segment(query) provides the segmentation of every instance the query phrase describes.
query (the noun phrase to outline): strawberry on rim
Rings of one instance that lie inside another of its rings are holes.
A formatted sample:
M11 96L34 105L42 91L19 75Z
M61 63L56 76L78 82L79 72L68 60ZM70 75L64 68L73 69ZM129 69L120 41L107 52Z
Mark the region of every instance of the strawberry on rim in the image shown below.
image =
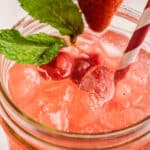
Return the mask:
M124 0L78 0L79 4L80 7L82 11L85 16L85 18L87 22L91 29L97 32L103 31L110 23L112 18L116 12L118 8L122 2Z

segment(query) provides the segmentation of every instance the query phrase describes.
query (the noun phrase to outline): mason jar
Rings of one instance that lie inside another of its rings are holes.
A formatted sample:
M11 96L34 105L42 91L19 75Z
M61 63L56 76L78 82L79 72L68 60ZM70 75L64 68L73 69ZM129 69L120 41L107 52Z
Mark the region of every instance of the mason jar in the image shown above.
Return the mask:
M16 106L10 98L9 94L8 81L8 71L14 63L7 59L2 55L0 55L0 113L1 117L0 122L8 138L10 150L150 150L150 115L145 116L142 120L125 128L113 131L101 133L85 134L75 133L70 133L55 129L41 123L35 120L26 114ZM113 20L110 27L106 30L112 30L116 32L124 34L130 38L135 28L141 14L141 12L135 10L124 3L120 8ZM29 16L26 16L13 27L17 29L21 32L26 35L32 33L44 32L49 33L55 33L56 31L52 28L46 24L43 24L36 21ZM150 51L150 33L142 46Z

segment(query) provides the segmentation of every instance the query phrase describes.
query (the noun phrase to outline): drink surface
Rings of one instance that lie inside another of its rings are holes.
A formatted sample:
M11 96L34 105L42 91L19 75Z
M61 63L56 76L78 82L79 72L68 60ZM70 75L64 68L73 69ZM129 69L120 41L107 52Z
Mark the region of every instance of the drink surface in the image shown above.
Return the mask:
M138 122L150 114L150 99L149 95L150 91L150 55L143 48L140 53L137 62L133 64L124 79L116 83L114 91L111 85L107 82L107 78L113 78L114 72L118 65L124 50L126 47L128 41L128 37L110 30L108 30L102 34L97 35L87 29L78 39L76 46L72 46L62 49L65 53L69 53L74 64L76 66L76 61L83 66L85 60L92 58L91 59L94 64L90 63L84 66L90 65L91 68L88 68L85 73L81 72L85 75L78 74L77 70L72 71L74 74L63 79L55 79L43 77L43 70L31 65L24 65L16 64L9 70L9 88L11 97L14 103L23 111L33 118L51 127L57 128L57 129L69 132L86 133L94 133L111 131L123 128ZM97 79L94 73L93 76L93 68L95 69L104 68L104 74ZM104 97L109 97L112 93L115 96L110 100ZM105 82L97 87L99 79ZM106 95L99 95L99 91L105 91ZM103 88L103 84L108 84L107 89ZM92 91L94 86L94 91L98 91L98 95ZM96 60L89 56L95 55ZM90 80L92 75L92 83Z

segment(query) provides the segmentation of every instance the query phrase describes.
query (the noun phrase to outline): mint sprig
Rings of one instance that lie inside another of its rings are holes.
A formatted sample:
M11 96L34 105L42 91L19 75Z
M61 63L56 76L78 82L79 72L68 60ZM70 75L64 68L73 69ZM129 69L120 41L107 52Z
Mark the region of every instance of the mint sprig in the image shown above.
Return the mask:
M61 47L65 46L66 44L64 39L55 37L56 36L50 36L44 33L34 34L26 36L22 36L17 30L12 29L10 30L0 30L0 53L4 54L8 59L15 61L18 63L25 64L32 64L38 66L42 64L46 64L54 58L58 53Z
M49 63L54 57L56 57L59 52L60 48L66 46L66 43L64 39L53 36L48 35L44 33L34 34L26 36L22 36L19 31L13 29L9 30L5 29L7 30L0 30L0 53L4 54L8 59L15 61L18 63L25 64L32 64L38 66ZM84 25L83 23L82 16L76 4L71 0L18 0L23 8L35 19L39 20L40 22L47 23L56 28L61 34L65 35L69 35L71 38L71 43L75 42L76 37L83 32Z
M84 26L81 13L80 12L77 6L73 2L72 0L19 0L20 3L23 8L34 18L44 23L47 23L59 30L60 33L64 35L68 35L72 38L71 39L73 43L74 41L78 35L82 33Z

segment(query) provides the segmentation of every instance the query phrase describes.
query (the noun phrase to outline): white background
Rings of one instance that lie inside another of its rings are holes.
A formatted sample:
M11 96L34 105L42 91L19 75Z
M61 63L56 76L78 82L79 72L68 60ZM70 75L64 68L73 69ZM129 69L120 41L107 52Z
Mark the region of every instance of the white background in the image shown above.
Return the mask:
M21 9L23 8L20 8L19 3L18 4L17 0L0 0L0 28L5 28L12 27L12 25L14 25L18 20L24 16L25 16L26 13ZM129 3L127 4L134 8L140 11L142 11L142 10L144 7L146 0L125 0L125 3Z
M9 28L13 26L16 22L26 14L20 6L17 0L0 0L0 28Z
M0 0L0 29L3 28L10 28L18 21L27 14L26 13L26 12L21 9L23 8L20 8L19 3L18 4L17 0ZM125 0L125 3L129 5L133 8L139 11L142 11L146 2L146 0ZM3 134L4 134L0 126L0 150L8 150L6 138Z

